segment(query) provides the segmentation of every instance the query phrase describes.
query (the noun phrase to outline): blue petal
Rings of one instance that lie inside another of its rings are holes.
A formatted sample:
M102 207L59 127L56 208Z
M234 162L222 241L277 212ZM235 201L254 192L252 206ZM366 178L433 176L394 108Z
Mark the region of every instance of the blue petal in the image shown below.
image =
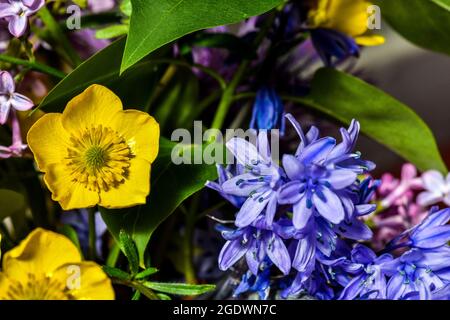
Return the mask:
M333 188L337 190L345 188L351 185L355 182L357 178L357 174L354 172L350 170L342 169L336 169L338 170L333 170L328 173L327 177L320 180L320 181L325 183L326 182L330 184Z
M305 228L307 225L311 217L313 212L312 208L308 208L307 205L307 197L305 194L300 200L298 203L294 204L293 209L293 224L295 228L300 230Z
M365 246L361 244L357 244L354 249L353 249L351 254L352 256L352 260L358 263L363 264L369 264L373 262L376 258L376 255L372 250Z
M245 227L249 225L255 221L258 216L259 216L266 206L270 199L270 195L273 191L267 191L263 193L258 193L251 197L246 200L237 215L235 223L237 227Z
M334 138L329 137L325 137L318 140L307 146L299 156L299 160L305 164L315 163L319 163L324 160L325 160L328 155L335 145L336 141Z
M238 239L233 241L227 241L221 251L218 259L219 263L219 267L222 271L226 270L236 263L238 260L244 256L248 249L249 245L252 241L252 239L243 244L241 240L242 239Z
M411 238L413 242L413 246L418 248L427 249L439 247L445 245L450 239L450 225L442 226L433 227L426 229L422 230L419 232L414 234Z
M345 218L345 214L343 206L338 196L333 192L329 189L325 187L322 187L318 190L324 195L324 199L318 196L316 191L313 196L313 202L319 214L327 220L334 224L338 224Z
M338 299L341 300L352 300L358 296L364 288L365 287L361 284L364 280L365 274L363 274L352 279L347 285L341 293L341 294Z
M292 180L298 180L301 178L304 171L304 166L295 156L289 155L284 155L282 160L284 169L285 169L286 175Z
M278 197L278 202L281 204L292 204L296 203L301 199L304 194L299 192L304 188L305 184L298 181L292 181L287 183L283 186L280 189Z
M282 239L271 232L267 232L264 237L264 241L266 246L266 251L271 261L281 270L283 274L288 275L291 268L291 262L288 251Z
M314 240L309 236L299 240L297 246L294 258L292 262L292 266L297 270L301 272L304 272L309 270L311 266L315 261L315 256L316 248L314 244Z

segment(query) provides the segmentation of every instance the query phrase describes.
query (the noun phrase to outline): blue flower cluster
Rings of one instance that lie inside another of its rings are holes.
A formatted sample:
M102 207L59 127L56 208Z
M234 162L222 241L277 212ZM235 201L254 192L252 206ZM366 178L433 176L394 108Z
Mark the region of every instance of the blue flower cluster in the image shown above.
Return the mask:
M306 134L292 115L286 114L287 118L293 125L301 141L294 155L283 155L281 167L272 159L266 131L260 131L256 146L240 138L233 138L226 145L236 158L237 164L228 168L219 167L219 181L206 183L238 208L233 229L222 226L217 226L226 242L219 255L219 268L226 271L244 257L248 268L235 292L235 296L245 292L257 292L262 299L267 298L272 287L282 291L281 295L285 298L303 293L322 299L428 299L448 296L449 290L446 286L450 278L450 250L446 243L450 238L450 226L445 225L450 218L450 209L437 212L433 211L423 223L392 240L384 252L377 256L372 250L357 242L372 239L371 229L359 218L376 210L376 205L369 203L378 184L369 178L359 178L376 167L372 162L361 159L360 153L354 151L360 128L359 123L354 120L348 129L341 128L342 142L338 143L331 137L319 137L319 130L313 126ZM403 249L403 254L396 258L388 252Z

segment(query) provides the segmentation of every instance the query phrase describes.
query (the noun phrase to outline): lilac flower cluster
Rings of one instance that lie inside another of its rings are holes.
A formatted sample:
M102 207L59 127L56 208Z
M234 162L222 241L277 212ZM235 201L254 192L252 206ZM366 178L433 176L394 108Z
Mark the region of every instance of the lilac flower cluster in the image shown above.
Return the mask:
M8 28L10 33L15 37L21 37L25 32L27 28L28 22L29 17L35 14L40 8L44 6L45 2L44 0L2 0L0 3L0 17L6 20L8 24Z
M19 121L17 114L17 111L26 111L31 109L34 104L30 99L23 95L16 92L14 80L9 72L5 71L0 71L0 125L10 124L12 135L12 143L9 147L0 145L0 159L3 159L13 157L18 157L22 156L22 152L28 147L22 142L22 139Z
M374 163L362 159L360 153L354 151L360 128L359 123L354 120L348 129L341 129L342 142L338 143L331 137L319 137L319 130L314 126L306 133L289 113L286 118L292 123L301 141L294 155L284 155L281 167L271 158L266 131L260 130L256 146L240 138L233 138L226 144L237 160L237 164L227 168L219 167L219 181L206 183L239 209L234 222L235 228L217 226L226 242L219 255L219 269L228 270L244 257L248 269L234 293L257 292L262 299L268 298L271 290L281 290L281 296L285 298L305 293L319 299L430 299L447 294L446 286L450 278L447 273L449 247L445 243L450 240L450 226L444 226L450 218L450 209L439 211L433 210L423 222L401 233L378 255L357 241L372 240L373 232L361 218L374 212L378 206L371 202L380 184L369 177L361 178L375 167ZM393 202L412 187L417 188L421 183L415 172L406 171L404 181L396 185L397 194L384 199Z

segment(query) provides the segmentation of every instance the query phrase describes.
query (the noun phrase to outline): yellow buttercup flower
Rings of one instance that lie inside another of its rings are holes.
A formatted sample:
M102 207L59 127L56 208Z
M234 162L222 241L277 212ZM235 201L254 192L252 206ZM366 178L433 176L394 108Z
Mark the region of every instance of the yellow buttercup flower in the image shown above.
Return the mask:
M313 0L315 4L308 14L308 23L311 28L325 28L337 30L355 39L356 43L360 45L369 46L379 45L384 43L384 37L374 34L369 34L367 24L369 16L368 8L373 4L365 0Z
M93 262L83 261L77 248L68 238L53 232L38 228L32 232L16 247L6 253L3 258L2 270L0 274L0 300L114 300L114 292L110 280L98 264Z
M78 208L92 207L98 204L107 208L120 208L144 204L150 191L150 166L158 154L159 140L159 124L146 113L135 110L123 110L121 101L111 90L99 85L92 85L81 94L71 100L62 114L50 113L43 116L30 129L27 136L28 144L34 155L39 170L45 173L44 180L52 194L52 199L59 202L63 209L68 210Z

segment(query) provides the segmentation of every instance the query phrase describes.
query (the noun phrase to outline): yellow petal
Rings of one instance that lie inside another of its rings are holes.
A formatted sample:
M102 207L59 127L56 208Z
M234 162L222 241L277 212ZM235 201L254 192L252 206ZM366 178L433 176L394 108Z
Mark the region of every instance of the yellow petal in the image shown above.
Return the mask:
M10 291L11 282L4 272L0 272L0 300L9 300L12 298L8 295L9 289Z
M100 191L100 201L99 205L106 208L121 208L133 206L146 203L146 198L150 191L150 163L143 159L137 157L130 160L129 174L126 180L116 188L111 188L107 191Z
M159 138L160 134L159 125L154 118L147 114L147 113L135 110L125 110L127 111L117 113L112 126L120 135L124 137L131 150L133 155L140 157L152 163L155 159L158 153L159 145Z
M83 262L79 263L70 263L60 267L52 276L66 284L69 296L73 299L80 300L114 300L115 297L113 288L110 280L103 271L100 266L93 262Z
M39 169L45 172L48 165L56 163L61 163L62 159L67 156L67 147L69 143L69 136L62 126L61 121L62 115L57 113L49 113L40 118L30 129L27 136L27 142L30 148L33 153Z
M98 193L89 190L81 183L72 181L72 178L68 169L64 164L54 164L47 167L47 171L44 177L45 182L52 194L52 199L59 202L61 206L64 210L68 210L92 207L98 204L99 198Z
M104 126L108 126L108 124L114 117L116 113L122 111L122 104L120 98L107 88L100 85L91 85L82 93L71 100L66 107L62 115L62 124L65 129L71 132L77 132L81 129L95 127L101 124Z
M360 35L367 32L368 8L371 4L370 2L363 0L319 0L317 7L309 11L309 23L314 27L330 28L346 34L352 37Z
M37 275L50 275L61 266L68 263L76 263L81 261L81 257L79 252L75 245L67 238L59 234L39 228L32 232L16 247L6 253L3 258L3 272L11 279L18 281L28 281L24 278L29 273Z
M379 35L373 34L374 35L370 35L360 36L356 37L355 40L358 45L365 46L376 46L381 45L385 43L385 39L384 37Z

